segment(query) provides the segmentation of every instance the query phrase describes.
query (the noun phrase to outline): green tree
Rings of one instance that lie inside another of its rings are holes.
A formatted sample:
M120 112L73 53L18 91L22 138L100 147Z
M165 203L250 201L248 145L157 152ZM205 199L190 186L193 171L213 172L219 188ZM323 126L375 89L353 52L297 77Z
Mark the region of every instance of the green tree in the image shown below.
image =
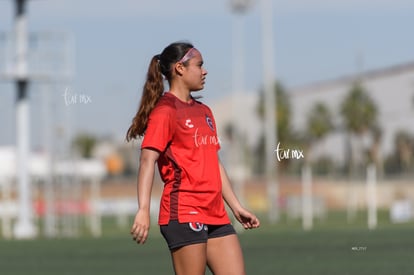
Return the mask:
M388 174L407 174L414 171L414 136L406 130L400 130L395 133L394 138L394 151L387 156L385 168Z
M372 144L368 152L369 162L374 163L378 170L378 177L383 177L384 171L384 160L381 153L381 149L382 135L383 135L382 130L379 126L375 126L372 130Z
M357 176L361 176L365 173L363 164L365 155L364 154L365 148L363 148L362 143L363 137L372 134L372 130L378 128L377 123L377 117L378 111L375 103L368 94L365 88L361 83L357 81L352 86L348 94L345 98L340 108L340 113L342 116L344 125L344 129L348 132L349 141L348 158L348 171L351 182L354 181ZM355 187L351 188L352 198L349 199L347 210L347 218L349 222L355 219L356 215L357 206L356 202L357 192Z
M378 112L376 104L368 94L366 90L360 82L355 82L347 95L341 105L340 112L343 119L345 129L350 135L360 140L364 134L371 133L371 135L379 128L377 124L377 118ZM351 175L354 173L357 165L356 160L357 151L355 147L351 144L349 160L349 167Z
M290 101L285 88L280 82L276 82L274 86L277 114L275 111L275 120L277 123L277 140L282 143L286 144L291 142L292 135L291 128L291 108ZM265 107L264 100L264 92L261 90L260 95L259 103L257 108L258 112L260 118L264 120Z
M97 141L97 139L92 135L84 133L82 133L75 137L73 141L73 146L76 151L84 158L90 158L92 157L92 153Z
M314 145L320 141L331 131L332 131L333 127L332 115L329 109L325 104L321 102L317 102L312 108L309 112L307 118L307 122L304 139L305 147L305 152L310 151ZM308 165L312 165L309 163L312 162L312 158L306 152L305 157L306 155L305 161Z
M277 112L275 112L275 117L277 133L277 137L276 145L279 141L284 147L291 147L295 142L294 136L291 129L291 108L290 101L285 88L280 82L276 82L274 86L275 97L276 105ZM255 171L259 173L263 173L263 168L262 161L260 161L264 159L265 150L264 145L265 147L264 135L262 134L256 149L256 159ZM257 111L260 118L264 121L265 108L264 95L264 91L261 89L259 101L257 107ZM286 168L288 161L280 162L280 167L282 170Z
M306 136L310 143L314 143L320 140L326 136L333 128L332 115L329 109L325 104L321 102L317 102L313 107L308 114L306 133Z
M400 167L402 172L408 172L410 169L412 163L413 155L413 142L414 140L410 133L406 131L402 130L398 132L397 132L395 136L395 140L396 154L398 158L399 164Z
M341 115L343 116L345 124L345 128L350 132L359 135L363 133L368 130L373 129L376 125L376 121L378 112L377 107L375 103L371 97L367 93L367 92L360 82L356 82L352 87L348 95L343 102L341 108Z

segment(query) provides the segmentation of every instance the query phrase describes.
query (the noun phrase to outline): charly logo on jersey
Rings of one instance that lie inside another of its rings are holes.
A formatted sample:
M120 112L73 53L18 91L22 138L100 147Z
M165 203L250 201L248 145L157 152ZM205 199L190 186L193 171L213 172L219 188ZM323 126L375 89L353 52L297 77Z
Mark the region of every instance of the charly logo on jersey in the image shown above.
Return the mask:
M204 230L208 230L208 229L207 225L202 224L204 223L194 222L189 222L189 226L193 231L198 232L202 231L204 228Z
M209 127L213 132L215 131L213 121L207 114L206 116L206 120L207 124Z
M185 122L185 125L189 128L193 128L194 126L192 123L191 119L187 119Z

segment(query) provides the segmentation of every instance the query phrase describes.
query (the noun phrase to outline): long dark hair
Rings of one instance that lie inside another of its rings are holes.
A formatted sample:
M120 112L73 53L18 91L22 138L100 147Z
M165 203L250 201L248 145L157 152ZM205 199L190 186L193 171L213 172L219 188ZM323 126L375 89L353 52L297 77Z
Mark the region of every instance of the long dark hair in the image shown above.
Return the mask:
M145 84L144 84L142 96L138 110L126 134L126 140L129 141L144 136L147 126L149 115L164 92L163 75L170 84L172 77L172 69L174 64L181 60L186 53L194 46L190 43L186 42L175 42L166 47L161 54L153 56L150 62L148 70Z

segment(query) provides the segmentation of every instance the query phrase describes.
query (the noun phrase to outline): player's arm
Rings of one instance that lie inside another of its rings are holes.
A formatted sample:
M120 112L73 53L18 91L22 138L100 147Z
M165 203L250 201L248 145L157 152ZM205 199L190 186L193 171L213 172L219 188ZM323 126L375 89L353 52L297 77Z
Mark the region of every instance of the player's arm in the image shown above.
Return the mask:
M147 240L150 224L150 211L151 195L154 177L155 168L155 164L159 156L159 152L155 150L143 148L141 152L139 169L138 176L137 190L138 196L138 211L134 220L133 225L131 229L131 234L136 242L142 244Z
M219 165L222 184L222 194L224 199L227 204L231 209L236 219L242 224L245 229L249 229L256 228L260 226L260 222L258 218L252 213L245 209L241 204L235 194L233 190L228 176L220 160Z

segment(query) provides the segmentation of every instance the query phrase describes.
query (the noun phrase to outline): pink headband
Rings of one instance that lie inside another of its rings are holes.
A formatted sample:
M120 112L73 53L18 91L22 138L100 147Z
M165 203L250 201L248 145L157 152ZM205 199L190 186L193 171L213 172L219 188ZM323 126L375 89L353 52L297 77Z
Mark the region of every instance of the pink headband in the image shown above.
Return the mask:
M187 52L178 62L179 63L184 63L190 59L195 55L191 53L195 52L194 51L194 50L198 50L197 49L193 47L194 48L190 48Z

